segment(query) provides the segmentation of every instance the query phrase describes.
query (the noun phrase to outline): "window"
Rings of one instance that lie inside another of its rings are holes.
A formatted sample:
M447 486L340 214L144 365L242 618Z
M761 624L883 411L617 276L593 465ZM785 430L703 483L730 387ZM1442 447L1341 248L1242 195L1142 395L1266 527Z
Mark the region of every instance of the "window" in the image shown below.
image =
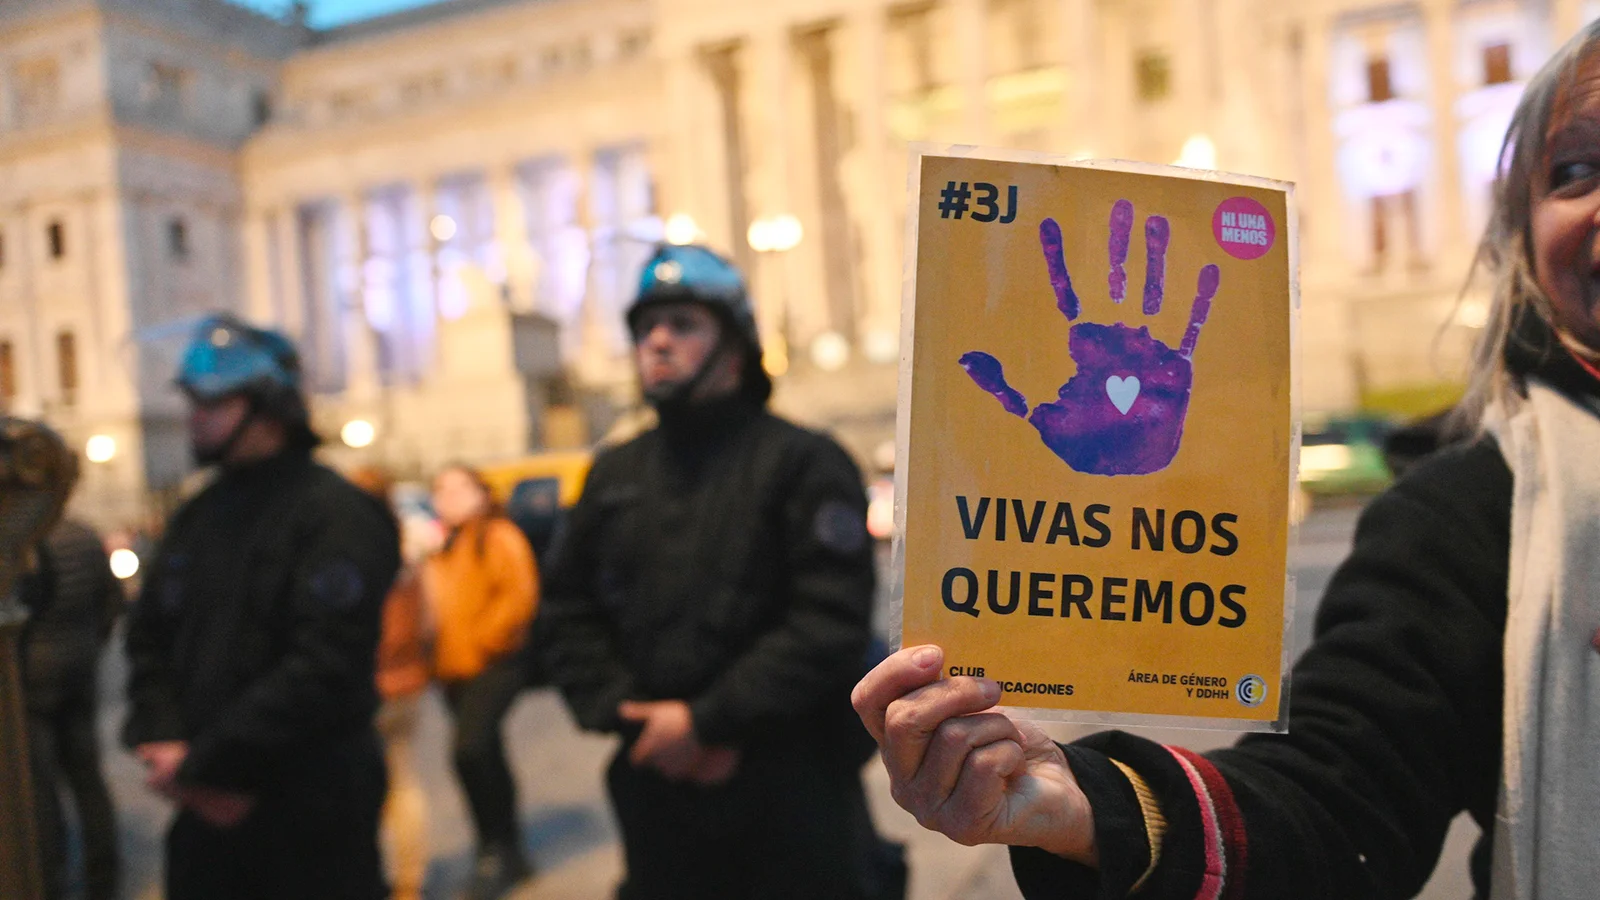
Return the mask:
M15 353L14 346L11 340L0 340L0 406L9 406L14 400L17 394L15 359Z
M47 245L50 258L54 260L60 260L65 256L66 250L63 224L59 221L51 221L47 227Z
M56 342L57 346L58 377L63 404L71 405L75 403L79 384L78 359L75 337L72 331L62 331L57 334Z
M1154 103L1166 99L1170 90L1170 62L1167 55L1160 51L1144 51L1139 56L1136 63L1136 78L1139 101L1146 103Z
M145 104L156 117L169 120L181 118L185 110L189 74L185 70L177 66L156 62L149 65L142 91Z
M650 34L647 30L640 29L630 31L622 35L619 44L619 56L624 59L630 59L642 55L649 44Z
M14 94L18 120L25 125L47 120L54 115L60 100L60 68L55 59L40 59L19 64L13 71Z
M168 255L172 261L180 263L187 262L190 255L190 247L185 220L180 217L174 217L167 222L167 233Z
M252 92L252 121L255 128L266 124L272 119L273 113L272 100L271 96L267 91L258 89Z
M1373 103L1381 103L1394 98L1389 61L1386 57L1374 57L1367 60L1368 100Z
M1484 80L1486 85L1495 85L1508 83L1513 80L1511 61L1511 46L1507 43L1498 43L1485 46L1483 50Z

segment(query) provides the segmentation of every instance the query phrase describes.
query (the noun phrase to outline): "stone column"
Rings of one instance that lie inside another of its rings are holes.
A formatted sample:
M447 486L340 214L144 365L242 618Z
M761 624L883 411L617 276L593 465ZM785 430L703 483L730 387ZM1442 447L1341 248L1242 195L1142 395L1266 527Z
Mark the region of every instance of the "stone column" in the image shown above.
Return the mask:
M275 211L253 206L247 209L242 219L243 238L245 257L246 283L245 311L252 320L280 326L284 324L274 288L276 280L274 271L275 263L271 235Z
M1307 169L1302 175L1298 199L1302 207L1302 221L1306 223L1306 234L1302 235L1305 262L1314 274L1326 279L1338 270L1342 255L1344 204L1335 159L1335 140L1332 128L1333 114L1329 98L1330 20L1327 13L1314 9L1302 17L1301 44L1301 74L1303 119L1306 145L1305 161Z
M489 168L488 183L491 194L494 220L494 230L502 272L490 274L504 276L506 288L505 295L513 310L524 311L532 309L534 297L534 264L527 231L526 212L518 187L515 162L507 161Z
M1430 103L1433 120L1432 142L1435 155L1432 212L1438 228L1433 261L1451 272L1464 244L1461 172L1457 139L1459 130L1455 114L1455 103L1458 92L1453 65L1456 0L1430 0L1423 6L1429 58Z
M888 127L889 109L887 70L887 11L881 6L870 4L853 12L846 27L853 40L855 80L856 134L854 196L855 219L862 238L864 275L861 280L865 290L860 331L865 340L885 342L898 335L901 285L900 235L896 233L896 210L904 206L904 184L889 177L892 140Z
M1061 119L1054 142L1056 151L1076 156L1103 155L1098 131L1102 51L1094 0L1058 0L1057 9L1062 25L1062 41L1059 52L1066 77L1062 98Z
M305 332L305 274L303 268L299 209L297 203L291 200L278 207L273 226L277 235L278 257L275 261L277 282L281 287L282 323L289 333L299 339L303 339Z
M375 336L369 324L365 303L365 266L369 253L365 214L365 198L359 191L341 195L338 226L343 232L341 242L348 250L349 257L335 260L337 299L342 305L339 319L343 327L344 348L346 352L346 395L353 400L369 400L379 393L381 382Z
M988 142L990 127L987 96L988 64L986 48L989 41L987 23L987 0L951 0L948 9L953 21L951 33L959 36L959 55L958 86L961 94L963 115L960 139L964 143L983 144Z
M747 121L752 123L749 133L752 193L755 202L752 222L760 218L794 213L790 189L791 82L792 50L787 30L781 27L756 34L740 59L749 75L747 89L743 91L741 106ZM764 335L789 337L792 261L787 253L761 253L756 257L755 272L750 272L758 320ZM746 243L747 234L734 234L732 240ZM801 223L814 229L817 223Z

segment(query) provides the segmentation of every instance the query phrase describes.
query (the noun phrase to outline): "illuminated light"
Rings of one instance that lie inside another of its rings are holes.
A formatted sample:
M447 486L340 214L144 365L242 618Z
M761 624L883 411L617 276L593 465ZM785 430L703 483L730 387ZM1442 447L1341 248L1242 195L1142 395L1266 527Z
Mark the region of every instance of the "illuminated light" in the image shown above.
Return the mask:
M693 243L699 238L701 232L697 223L691 216L685 213L675 213L665 222L664 235L667 242L676 245L685 245Z
M371 445L375 439L376 429L371 422L361 419L355 419L346 423L341 430L340 435L343 442L351 448L360 449Z
M810 350L812 362L821 370L831 372L838 371L848 363L850 355L850 346L846 338L836 332L829 331L822 334L813 341Z
M892 483L881 482L872 485L869 489L869 500L867 516L867 528L870 535L879 540L885 540L893 537L895 529L894 502L894 488Z
M1350 194L1362 198L1394 196L1414 189L1422 183L1431 154L1431 145L1426 135L1432 120L1428 108L1415 101L1396 99L1344 110L1336 118L1334 127L1341 141L1337 162L1341 178Z
M457 224L453 218L444 214L440 214L433 217L429 225L430 234L439 242L447 242L454 238L458 230Z
M1352 458L1350 448L1342 444L1327 444L1329 445L1302 446L1300 456L1300 472L1302 477L1320 475L1347 468L1351 463Z
M1214 170L1217 166L1217 150L1214 142L1206 134L1194 134L1186 140L1174 165L1194 169Z
M1462 301L1456 310L1454 316L1454 321L1457 325L1472 329L1482 329L1488 324L1490 313L1490 306L1487 300L1480 298L1475 298Z
M758 218L750 224L747 230L747 240L751 248L759 253L768 252L773 249L768 221L764 218Z
M801 242L803 235L803 229L799 220L794 215L781 215L774 218L771 223L771 235L773 242L773 249L780 252L792 249Z
M109 557L110 568L114 576L122 581L131 578L138 573L140 566L140 561L138 556L134 551L124 548L113 550Z
M790 363L786 342L780 337L768 339L762 357L762 366L769 376L776 378L781 377L788 372Z
M770 217L761 217L752 222L747 231L747 239L751 248L759 253L772 252L784 252L792 249L800 243L803 237L803 228L799 220L793 215L784 214Z
M895 362L899 355L899 339L895 332L887 330L873 330L867 332L863 338L863 353L870 362L881 364Z
M85 446L85 456L92 463L106 463L113 459L117 451L117 444L113 437L103 434L96 434L89 438Z

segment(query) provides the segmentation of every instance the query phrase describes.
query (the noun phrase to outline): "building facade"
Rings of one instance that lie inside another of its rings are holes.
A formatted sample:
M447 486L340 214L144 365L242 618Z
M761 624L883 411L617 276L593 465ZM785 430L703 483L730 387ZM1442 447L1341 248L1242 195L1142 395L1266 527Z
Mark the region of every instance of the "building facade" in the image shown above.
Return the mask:
M751 276L780 409L837 432L865 459L893 435L908 141L958 143L1184 164L1296 181L1301 220L1303 396L1308 411L1418 410L1449 397L1485 311L1481 296L1461 290L1487 206L1501 135L1525 80L1559 43L1600 12L1597 0L1416 0L1409 2L1211 0L459 0L320 33L211 0L18 0L0 9L0 401L21 413L44 414L80 446L101 438L82 498L101 519L125 518L184 475L180 401L166 382L187 322L202 310L225 307L286 328L304 347L318 418L342 460L381 460L403 474L422 474L450 459L486 460L593 441L634 399L621 311L654 240L701 238L735 256Z

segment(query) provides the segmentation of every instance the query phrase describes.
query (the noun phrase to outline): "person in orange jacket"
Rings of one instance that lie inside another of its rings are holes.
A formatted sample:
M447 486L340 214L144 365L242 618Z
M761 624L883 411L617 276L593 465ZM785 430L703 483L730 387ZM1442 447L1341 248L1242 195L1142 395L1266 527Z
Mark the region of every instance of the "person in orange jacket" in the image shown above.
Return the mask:
M422 595L421 575L418 567L407 563L401 570L384 603L376 664L376 684L381 703L376 715L376 726L383 741L390 786L382 809L381 834L387 847L393 900L421 900L429 856L427 846L427 796L416 768L414 747L421 700L431 679L428 644L431 627ZM393 479L386 469L368 465L351 473L350 481L383 502L392 510ZM414 562L418 558L403 545L403 559Z
M424 591L436 619L434 668L455 721L454 762L478 835L477 861L468 900L490 900L504 895L533 871L521 851L516 822L515 785L505 757L500 727L524 680L520 653L538 602L538 575L531 547L521 531L498 511L482 476L467 466L453 465L438 473L433 484L433 506L448 533L444 546L423 566Z

